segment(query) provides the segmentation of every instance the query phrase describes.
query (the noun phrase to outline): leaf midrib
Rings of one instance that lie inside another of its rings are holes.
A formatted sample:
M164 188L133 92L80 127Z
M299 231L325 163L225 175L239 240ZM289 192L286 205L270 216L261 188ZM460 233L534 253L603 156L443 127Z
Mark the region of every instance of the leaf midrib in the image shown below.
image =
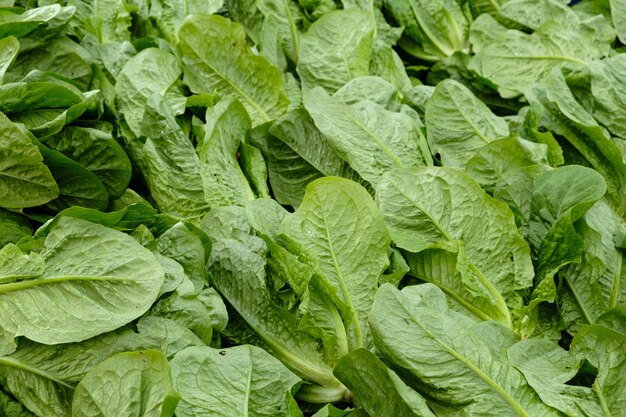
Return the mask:
M41 188L48 189L54 189L49 186L49 184L38 182L33 181L25 178L24 177L20 177L13 175L11 175L3 171L0 171L0 176L6 177L9 178L28 184L32 184ZM36 168L44 168L44 171L41 173L45 173L50 174L48 173L50 172L45 170L45 165L42 164L42 166Z
M399 194L400 194L413 206L427 217L428 219L436 228L446 240L451 241L453 240L450 235L449 236L447 232L439 223L436 219L431 216L429 212L419 205L397 185L395 181L391 182L391 183Z
M485 54L490 58L498 58L518 60L518 59L537 60L555 60L576 63L585 66L589 65L585 62L576 58L562 55L514 55L492 54Z
M16 281L27 280L40 277L42 275L40 274L15 274L11 275L0 275L0 286L3 282L8 283Z
M73 386L65 382L60 378L44 370L37 368L25 363L10 357L0 357L0 364L5 366L17 369L40 376L61 385L65 387L73 390L75 388Z
M592 385L592 388L598 397L603 413L606 417L612 417L612 413L610 411L605 397L603 392L598 383L597 378Z
M355 341L356 345L353 350L363 347L362 331L358 316L352 302L351 298L343 272L338 262L335 249L331 239L328 222L325 210L323 208L321 212L324 224L325 233L333 263L333 266L337 272L342 293L344 297L344 301L351 311L353 312L354 316Z
M253 364L251 360L250 369L249 367L246 383L246 387L242 406L243 406L242 412L244 417L249 417L249 408L250 396L252 381ZM253 358L251 354L251 359ZM252 354L251 350L250 353Z
M298 59L300 46L299 48L298 34L294 18L289 7L289 0L283 0L284 7L289 24L291 35L293 40L293 44L296 62Z
M279 341L262 331L261 328L250 320L244 320L251 328L268 346L272 351L282 358L285 363L297 374L304 376L311 381L323 386L331 386L340 385L340 382L332 375L332 371L328 372L316 363L302 357L293 352L281 345ZM244 317L240 309L235 308L240 315Z
M623 258L620 253L618 257L618 263L616 268L615 279L614 278L611 291L611 295L609 303L609 310L614 308L618 306L619 300L621 284L621 280L623 264Z
M583 301L579 293L572 283L567 273L563 275L564 280L569 288L574 299L585 321L589 324L594 324L595 321L592 319L590 314L587 310L587 307Z
M297 375L304 376L309 380L323 386L336 386L341 384L333 375L331 369L329 372L317 363L310 360L302 355L298 355L299 352L286 348L269 332L264 332L261 325L268 324L258 320L257 316L250 317L246 315L241 303L235 303L231 302L234 308L244 319L250 327L268 346L271 350L287 364ZM228 299L222 290L218 284L218 290ZM273 305L267 308L274 309ZM264 300L269 304L269 299Z
M99 282L123 282L136 283L137 281L129 278L125 278L109 276L79 276L68 275L64 276L43 277L39 279L18 281L5 284L0 284L0 295L9 294L12 292L25 290L51 284L59 284L69 282L79 281L88 282L92 281Z

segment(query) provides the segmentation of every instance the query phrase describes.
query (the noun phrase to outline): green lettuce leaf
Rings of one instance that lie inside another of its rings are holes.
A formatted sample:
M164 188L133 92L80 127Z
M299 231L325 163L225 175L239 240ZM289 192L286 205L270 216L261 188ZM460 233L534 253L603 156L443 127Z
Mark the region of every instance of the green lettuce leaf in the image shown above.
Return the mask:
M19 8L12 9L8 8L0 11L0 39L10 36L22 37L34 31L41 26L49 22L53 22L56 18L69 12L69 18L73 13L74 9L70 7L66 8L58 4L49 4L41 7L37 7L27 10Z
M313 24L301 38L300 51L297 70L304 91L318 86L332 94L353 78L361 76L369 75L369 68L372 52L372 41L376 27L373 17L370 13L360 10L344 10L329 12Z
M543 118L541 124L556 133L564 137L589 164L594 169L603 176L607 186L607 195L620 215L626 208L626 165L620 148L606 133L586 110L582 105L577 102L566 82L562 72L555 68L540 84L535 85L527 91L526 96L530 102L540 104L544 109Z
M68 127L58 136L51 137L46 140L46 145L62 153L95 174L106 188L111 199L119 198L130 182L132 170L131 164L128 157L122 148L115 140L110 132L100 129L77 127Z
M137 329L140 333L142 348L150 347L158 350L164 353L170 361L176 354L186 348L192 346L205 346L205 343L193 332L185 326L173 320L161 317L151 316L144 316L137 322Z
M47 167L51 172L55 182L58 186L59 196L44 206L55 213L67 208L74 206L79 206L103 210L107 207L109 200L109 195L102 181L91 171L79 163L61 153L42 144L37 142L38 149L42 156ZM32 141L37 141L33 137Z
M168 41L173 44L177 43L178 32L186 17L190 15L207 14L212 14L218 12L223 5L224 0L179 0L175 1L165 0L155 0L150 3L150 9L149 13L150 17L156 21L156 24L164 38Z
M562 317L571 333L575 333L583 324L595 324L601 316L626 301L626 271L623 252L614 246L613 232L623 226L623 220L618 217L605 200L601 200L593 206L577 224L577 231L582 241L581 263L569 265L559 274L565 285L560 295L560 304Z
M36 145L0 111L0 154L2 158L0 165L0 207L16 209L41 205L59 196L59 189L50 171L43 163L43 158Z
M626 42L626 3L622 0L609 0L610 7L613 24L617 31L617 34L621 42Z
M473 17L477 17L484 13L495 15L500 9L508 0L463 0L462 5L468 5L471 11Z
M263 256L268 248L262 239L252 234L251 226L243 208L227 207L214 210L203 220L201 227L206 230L213 242L211 254L207 265L210 281L241 317L267 349L280 359L297 375L313 384L307 384L309 394L318 401L340 400L346 395L346 389L332 374L332 369L324 360L318 341L299 327L299 319L294 313L276 304L272 299L267 284L267 263ZM234 277L246 277L238 280Z
M508 352L508 357L513 365L521 371L530 385L534 388L545 403L564 412L569 416L579 417L604 415L600 402L590 387L566 384L574 377L583 363L576 356L555 345L553 341L542 339L529 339L518 343L510 348Z
M198 219L210 208L205 198L200 166L200 160L196 154L192 144L181 129L167 104L164 100L155 101L156 95L147 105L142 125L142 129L148 137L140 153L141 157L140 166L149 190L159 209L163 212L181 218Z
M244 345L225 349L214 349L207 347L190 347L178 353L172 361L172 373L175 387L182 397L176 415L180 417L198 417L210 414L237 417L263 417L268 416L289 417L287 408L288 400L301 380L276 359L258 347Z
M26 217L20 215L9 211L0 209L0 248L9 243L14 243L18 241L23 237L27 237L31 235L33 230Z
M529 34L521 31L501 27L488 15L481 15L472 25L472 46L477 52L470 62L469 69L496 86L501 96L505 98L511 98L524 94L525 90L556 68L566 65L576 70L585 70L591 60L606 57L615 34L605 31L603 26L594 21L582 21L575 24L557 20L549 20ZM474 32L480 34L483 30L493 36L474 36Z
M0 41L0 86L7 70L14 62L19 50L19 42L16 38L12 36L8 36Z
M120 0L100 0L96 1L82 0L71 0L67 2L76 8L76 18L73 22L82 33L94 35L99 43L118 43L130 40L131 13L126 4Z
M196 150L200 161L200 166L205 198L211 208L232 205L242 205L245 201L254 199L255 195L237 160L237 152L247 132L251 126L250 118L243 105L235 100L226 100L218 103L215 107L207 109L206 118L207 122L204 128L204 136L199 142Z
M300 52L300 39L306 17L297 2L290 0L261 0L256 3L260 11L265 17L263 29L270 27L277 32L277 42L284 54L292 63L297 64ZM265 49L265 44L262 48Z
M24 254L18 246L11 243L4 246L0 251L0 283L7 283L36 278L42 275L45 271L45 262L41 255L34 253Z
M133 133L138 137L144 134L148 136L150 132L143 132L141 128L148 99L157 94L162 96L175 87L175 83L182 74L182 69L176 57L168 52L154 48L147 48L128 61L117 77L115 88L121 111L127 124ZM184 98L180 92L178 103L171 101L171 95L167 95L175 115L184 112Z
M436 401L448 404L457 410L457 415L462 413L471 416L514 415L522 417L560 416L557 411L543 403L521 373L503 358L497 347L505 341L482 336L480 327L461 315L449 310L442 292L432 285L406 287L402 292L385 283L377 293L370 319L375 343L379 351L398 373Z
M221 95L234 97L240 100L249 113L254 126L276 119L287 112L289 103L282 78L278 69L270 64L265 58L253 54L246 42L244 29L238 24L218 15L195 15L186 19L179 32L180 47L183 55L184 80L193 93L212 93L218 90Z
M390 369L379 359L375 355L364 349L359 349L345 356L334 368L334 373L351 391L356 403L362 407L371 415L382 417L435 417L435 415L429 408L423 397L409 387Z
M626 359L622 347L626 341L626 336L611 329L599 325L583 326L572 343L569 353L548 340L534 339L522 341L510 348L508 356L515 367L519 369L544 402L570 416L576 417L620 415L626 402L621 394L625 387L622 376L626 367ZM581 372L586 361L598 374L593 376L593 382L588 386L579 385L573 382L574 377Z
M93 223L69 217L60 217L47 235L40 254L45 261L45 273L36 277L0 284L0 298L6 307L2 314L1 327L6 336L24 336L33 341L50 344L77 342L117 328L133 320L143 314L155 300L163 280L163 271L152 254L127 235Z
M0 357L0 384L13 396L38 416L70 416L72 396L75 385L93 368L112 355L128 350L142 349L161 346L158 341L154 342L125 328L120 329L77 343L54 345L45 345L32 342L25 339L20 340L19 349L10 355Z
M281 231L315 257L314 265L333 288L339 298L345 306L341 311L350 350L368 346L368 336L367 319L380 277L389 264L387 252L390 238L383 221L380 211L366 190L357 184L345 179L331 177L317 180L308 186L303 202L294 214L283 221Z
M518 307L521 300L520 292L532 286L533 270L528 246L519 233L512 213L506 205L490 197L468 176L454 169L437 167L423 167L391 171L385 174L376 191L376 197L394 242L399 248L403 249L412 274L422 280L436 284L453 299L478 318L496 320L511 327L510 308Z
M16 82L22 81L33 69L48 73L51 72L71 82L83 91L88 90L92 79L93 71L91 65L93 59L88 50L66 36L59 36L47 42L32 44L27 48L22 48L14 63L6 74L5 81Z
M606 187L601 175L589 168L575 165L568 165L538 175L535 179L531 207L531 216L528 239L532 247L538 255L536 272L539 280L545 277L552 277L556 271L568 263L580 261L580 257L582 249L582 241L574 228L574 223L584 215L605 193Z
M465 167L465 172L481 184L481 186L495 198L508 204L516 216L516 221L525 236L527 236L530 218L533 183L534 176L549 169L546 144L535 143L519 138L507 138L491 142L478 150Z
M121 353L106 360L94 367L81 381L76 388L72 402L72 416L79 417L119 417L131 415L139 415L149 417L172 417L177 406L180 395L173 390L170 372L170 366L162 352L155 350Z
M442 165L463 168L479 149L492 141L510 136L506 121L494 115L485 104L478 99L463 85L453 80L446 80L438 84L426 105L425 121L428 141L433 154L440 154Z
M595 119L604 126L614 135L622 139L626 139L626 129L624 126L625 121L622 109L626 109L626 89L620 81L626 72L626 55L619 54L613 57L593 62L590 67L591 81L591 91L593 94L594 105L592 114ZM620 108L620 112L615 110Z
M391 112L373 101L363 101L350 105L341 103L338 99L330 96L321 88L317 87L304 93L304 104L318 128L337 151L338 155L349 163L352 168L365 180L375 186L386 171L397 168L425 165L421 150L425 140L419 128L419 117L405 107L399 112Z
M287 204L297 207L304 196L306 186L312 181L323 176L344 176L350 178L358 177L337 154L331 144L315 125L308 112L303 109L296 109L288 113L274 122L270 128L261 149L267 160L269 177L276 200L283 204Z
M430 61L435 61L451 55L456 51L465 50L469 28L469 24L460 6L456 1L444 0L427 1L423 0L385 0L385 5L397 23L405 28L399 45L409 54L423 60Z

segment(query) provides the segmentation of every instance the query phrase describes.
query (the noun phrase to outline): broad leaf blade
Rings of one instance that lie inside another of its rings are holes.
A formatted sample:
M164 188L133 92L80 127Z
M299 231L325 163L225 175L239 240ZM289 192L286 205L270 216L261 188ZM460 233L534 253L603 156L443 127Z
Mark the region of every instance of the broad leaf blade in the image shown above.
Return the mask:
M155 300L163 280L163 271L152 254L127 235L86 221L68 217L60 217L47 235L41 254L47 264L44 275L34 279L0 284L0 298L6 307L2 316L2 327L5 333L11 336L24 336L35 341L49 344L77 342L120 327L143 314Z
M323 88L332 94L353 78L368 75L372 51L372 42L375 30L375 23L372 15L364 11L358 10L343 10L328 13L314 23L302 37L301 42L298 69L298 73L305 91L317 86Z
M538 175L535 179L531 207L531 217L528 240L538 256L537 263L537 273L538 279L542 279L546 276L553 276L556 270L568 263L580 260L580 254L583 248L581 240L574 229L574 223L604 195L606 187L601 175L589 168L575 165L569 165Z
M334 177L330 177L317 180L309 185L303 201L294 215L284 220L282 226L283 233L300 244L305 249L315 256L319 270L326 279L336 288L337 294L348 310L343 317L351 349L367 346L368 337L367 318L380 277L388 265L387 251L390 239L379 210L365 189L351 181Z
M232 207L214 210L204 219L202 224L213 241L213 246L207 266L211 282L275 356L279 357L291 370L304 379L322 385L332 391L339 393L340 399L345 393L345 388L333 377L331 367L324 362L318 341L305 332L299 329L298 318L291 312L275 304L266 285L266 260L259 254L264 254L266 246L262 239L250 234L251 227L246 219L244 209Z
M0 40L0 85L2 84L3 78L8 68L12 65L16 58L20 47L19 42L16 37L10 36Z
M323 89L317 87L304 94L304 104L318 128L332 144L341 158L347 161L350 165L361 177L375 186L386 171L397 168L425 165L424 158L420 151L420 146L424 139L419 128L419 122L414 119L418 116L407 111L393 112L371 101L363 101L350 105L342 103L337 99L328 95Z
M184 80L194 93L211 93L218 91L225 96L232 96L238 98L248 111L254 126L276 119L287 111L289 103L282 78L278 69L270 64L265 58L253 54L246 42L244 30L240 25L220 16L214 15L197 15L187 18L179 32L180 45L183 56Z
M508 204L516 217L516 222L520 227L523 235L527 237L530 218L533 183L534 176L549 169L547 151L547 146L541 143L535 143L519 138L505 138L490 143L480 149L469 161L464 171L480 183L483 188L495 198Z
M40 277L44 274L45 268L45 260L38 254L33 252L28 254L23 253L15 244L8 244L0 250L0 283L7 283Z
M79 163L97 176L106 188L111 199L120 197L130 182L132 169L128 156L115 140L110 132L93 128L73 127L68 127L57 137L48 138L46 144Z
M142 129L148 137L140 153L141 157L140 166L152 197L161 211L184 219L198 219L210 208L206 202L201 176L200 161L195 152L192 144L183 132L166 103L162 100L157 102L151 100L147 106Z
M493 18L487 15L483 15L473 23L472 31L479 32L484 29L490 36L472 36L472 44L477 53L470 62L469 69L488 80L497 87L501 97L512 98L524 93L526 89L548 74L553 69L567 65L576 70L585 70L590 60L604 57L608 52L612 39L611 34L597 33L593 24L578 22L574 26L555 20L548 21L531 34L516 30L506 29L493 22Z
M92 172L77 162L57 151L49 148L40 143L36 143L40 152L43 157L47 167L49 168L59 188L59 196L55 199L46 204L46 207L56 213L64 209L74 206L86 207L101 210L106 209L109 201L109 196L105 187L98 177Z
M434 303L431 287L427 285L406 288L401 292L388 284L384 284L377 294L372 311L371 322L375 343L382 355L403 375L421 387L423 391L437 400L452 405L460 411L472 416L513 415L522 417L559 416L557 411L545 405L526 382L522 374L505 360L481 338L477 328L463 316L448 309L445 302ZM472 398L471 402L467 403L467 398ZM440 291L438 297L444 297Z
M142 131L142 123L147 102L155 93L163 97L181 75L182 69L177 58L168 52L154 48L147 48L128 61L118 76L115 88L121 111L128 126L137 137L149 134ZM172 106L184 104L184 98L180 93L180 103L170 102ZM183 108L172 113L182 113Z
M172 417L178 403L179 395L173 390L170 372L170 367L163 353L156 350L121 353L104 361L92 369L81 381L76 388L72 403L72 417L121 417L131 415L139 415L147 417Z
M429 61L435 61L451 55L456 51L465 50L469 26L461 7L456 1L446 0L385 0L385 5L397 22L405 29L400 45L406 52L418 58Z
M622 0L609 0L610 5L613 24L617 30L617 34L621 42L626 42L626 3Z
M272 24L278 35L278 41L280 46L290 61L297 64L300 50L300 41L302 26L306 19L300 7L295 0L260 0L257 5L259 9L265 16L265 24Z
M150 3L150 17L156 20L157 27L159 28L164 38L172 44L176 44L178 39L178 32L188 15L211 14L218 12L223 6L225 0L178 0L174 1L168 0L155 0Z
M564 412L569 416L580 417L604 415L600 402L591 388L574 385L566 385L576 374L581 366L581 361L576 356L564 350L551 341L539 339L528 339L520 342L510 348L507 354L512 364L522 372L530 385L534 388L545 403Z
M509 136L509 131L506 121L494 115L485 104L478 99L463 85L453 80L446 80L438 84L426 106L425 121L428 141L433 154L440 154L442 165L463 168L479 149L491 142Z
M207 109L206 118L207 122L204 128L204 135L196 150L199 156L205 199L211 208L232 205L242 205L245 201L254 199L255 195L242 170L237 159L238 150L251 124L250 119L244 107L237 100L228 100L219 103L211 109Z
M509 307L518 306L521 300L518 291L531 287L533 274L529 248L519 233L512 214L507 206L484 193L480 186L465 174L450 168L423 167L391 171L385 175L377 188L377 199L393 239L397 246L407 251L407 261L419 278L442 286L445 291L475 314L484 319L489 317L510 326Z
M623 253L615 245L613 238L613 232L623 226L623 222L610 207L606 201L602 200L593 206L577 225L577 230L583 242L583 249L580 263L571 265L564 269L560 275L566 285L561 294L560 301L563 319L567 325L570 332L574 333L584 324L595 324L602 315L626 301L626 270Z
M0 247L2 247L8 243L14 243L19 241L22 237L26 237L32 235L32 228L27 218L16 213L0 209Z
M371 415L381 417L435 417L423 397L409 387L390 369L377 357L365 349L358 349L345 357L334 367L334 373L351 391L356 403L362 407Z
M61 15L69 9L62 7L58 4L44 5L46 6L32 8L21 13L17 12L21 9L13 10L4 10L0 11L0 39L4 38L8 36L22 37L34 31L39 27L47 22L53 21L57 16Z
M626 88L621 81L626 75L626 54L619 54L615 56L601 61L595 61L590 65L591 81L591 91L593 94L594 105L592 115L614 135L622 139L626 138L626 120L624 117L624 109L626 109Z
M43 163L43 159L36 145L2 113L0 113L0 152L2 159L0 166L0 207L17 209L41 205L57 197L59 193L58 187L49 170Z
M121 0L100 0L96 1L82 0L70 0L68 4L76 7L76 14L74 23L79 29L96 37L99 43L119 43L130 40L131 15L126 4Z
M301 380L288 370L285 366L262 349L248 345L219 350L206 347L190 347L178 353L172 362L174 385L181 395L181 403L175 414L180 417L198 417L210 414L237 417L288 417L287 408L287 399L294 386Z
M578 358L583 358L590 362L598 371L597 377L591 387L597 396L605 416L621 415L626 406L626 399L623 394L626 390L626 382L623 377L626 370L626 354L623 348L626 344L626 335L613 329L598 325L593 325L582 328L572 343L571 349Z
M592 168L603 176L607 186L607 194L619 214L623 213L626 208L626 166L621 150L592 117L576 100L566 82L562 72L555 68L541 83L534 86L525 93L530 102L540 104L545 110L542 124L554 132L562 136L588 161Z

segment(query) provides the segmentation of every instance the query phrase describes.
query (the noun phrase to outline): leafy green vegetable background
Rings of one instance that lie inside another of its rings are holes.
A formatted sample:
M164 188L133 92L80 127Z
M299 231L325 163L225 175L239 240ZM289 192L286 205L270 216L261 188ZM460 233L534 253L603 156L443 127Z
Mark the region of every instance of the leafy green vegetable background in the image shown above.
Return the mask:
M312 417L626 417L626 16L625 0L375 0L0 0L0 416L15 417Z

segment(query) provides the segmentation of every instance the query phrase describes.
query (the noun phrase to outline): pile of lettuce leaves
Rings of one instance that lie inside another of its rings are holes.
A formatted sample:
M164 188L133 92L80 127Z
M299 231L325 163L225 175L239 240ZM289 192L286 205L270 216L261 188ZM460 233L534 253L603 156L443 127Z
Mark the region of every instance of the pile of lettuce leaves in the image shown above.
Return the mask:
M626 1L479 0L0 0L0 417L82 417L304 417L617 417L626 415Z

